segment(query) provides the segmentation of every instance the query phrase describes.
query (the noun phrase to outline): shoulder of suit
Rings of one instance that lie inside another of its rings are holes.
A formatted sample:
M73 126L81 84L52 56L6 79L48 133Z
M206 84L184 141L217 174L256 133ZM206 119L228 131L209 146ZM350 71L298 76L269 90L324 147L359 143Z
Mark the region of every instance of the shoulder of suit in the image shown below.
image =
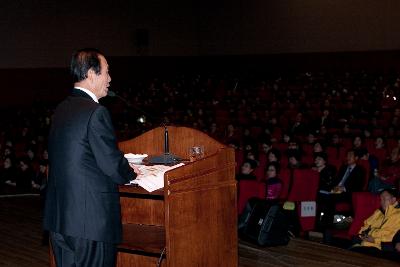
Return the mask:
M99 104L95 106L94 105L92 111L92 115L90 116L103 117L103 116L110 117L109 112L107 108Z

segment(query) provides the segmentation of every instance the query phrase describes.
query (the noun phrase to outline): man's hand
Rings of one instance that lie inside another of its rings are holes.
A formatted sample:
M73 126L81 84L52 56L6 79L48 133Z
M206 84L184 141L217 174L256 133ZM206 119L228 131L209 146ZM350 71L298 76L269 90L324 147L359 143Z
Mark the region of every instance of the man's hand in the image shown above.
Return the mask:
M335 193L343 193L345 191L345 187L341 186L336 186L333 190L332 192Z
M388 179L388 177L383 176L379 176L380 179L384 181Z
M130 166L138 176L142 174L141 171L140 171L138 166L132 163L129 163Z
M395 248L397 252L400 252L400 242L399 242L395 244Z
M374 243L375 239L374 241L374 238L368 235L367 236L363 236L360 238L364 241L371 242L369 243Z

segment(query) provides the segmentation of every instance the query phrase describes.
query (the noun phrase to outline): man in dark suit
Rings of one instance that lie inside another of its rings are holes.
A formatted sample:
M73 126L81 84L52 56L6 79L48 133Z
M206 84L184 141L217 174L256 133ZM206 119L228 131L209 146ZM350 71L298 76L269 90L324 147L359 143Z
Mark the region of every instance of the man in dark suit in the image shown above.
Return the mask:
M347 164L342 166L339 170L337 177L337 185L334 189L334 192L340 194L345 194L351 198L351 192L357 192L362 191L365 182L366 172L363 167L357 164L359 157L357 151L353 150L349 150L347 153Z
M106 108L98 103L98 99L106 96L111 79L108 73L108 65L104 56L98 51L94 49L85 49L77 51L73 56L71 63L71 71L74 81L74 88L71 95L58 105L55 111L49 135L49 175L44 218L44 229L49 230L51 243L54 253L57 266L78 266L109 267L115 265L116 251L116 244L121 242L122 232L118 185L127 183L131 180L136 178L136 173L129 165L122 152L118 150L113 128L110 116Z
M362 191L365 180L366 174L365 170L361 166L357 164L358 158L358 154L353 150L349 150L347 153L347 164L343 165L340 169L337 175L336 181L336 185L330 193L331 194L318 194L318 204L320 207L323 214L324 214L321 220L323 228L329 228L333 224L333 220L335 212L336 204L345 202L351 205L352 199L352 193Z

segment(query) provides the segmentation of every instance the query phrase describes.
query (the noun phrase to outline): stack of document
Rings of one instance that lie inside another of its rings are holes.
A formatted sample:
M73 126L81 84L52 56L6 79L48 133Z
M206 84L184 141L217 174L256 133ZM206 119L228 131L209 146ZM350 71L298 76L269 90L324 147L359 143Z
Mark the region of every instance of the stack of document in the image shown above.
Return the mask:
M184 165L185 164L181 163L173 166L157 165L150 166L140 165L136 165L136 166L139 170L141 174L137 176L137 178L129 183L130 184L137 184L149 192L151 192L160 189L164 187L164 176L165 172L180 167Z

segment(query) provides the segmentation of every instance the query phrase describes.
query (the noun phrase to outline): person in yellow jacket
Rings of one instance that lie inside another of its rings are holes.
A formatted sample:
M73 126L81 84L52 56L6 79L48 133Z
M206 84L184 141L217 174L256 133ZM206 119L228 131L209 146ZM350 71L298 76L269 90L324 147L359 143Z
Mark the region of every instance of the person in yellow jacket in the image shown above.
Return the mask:
M364 223L359 232L359 244L354 245L351 250L368 254L379 255L382 249L382 243L392 242L393 237L400 228L400 205L397 201L396 190L392 189L385 189L380 192L380 197L381 207L375 211L372 215L364 221Z

